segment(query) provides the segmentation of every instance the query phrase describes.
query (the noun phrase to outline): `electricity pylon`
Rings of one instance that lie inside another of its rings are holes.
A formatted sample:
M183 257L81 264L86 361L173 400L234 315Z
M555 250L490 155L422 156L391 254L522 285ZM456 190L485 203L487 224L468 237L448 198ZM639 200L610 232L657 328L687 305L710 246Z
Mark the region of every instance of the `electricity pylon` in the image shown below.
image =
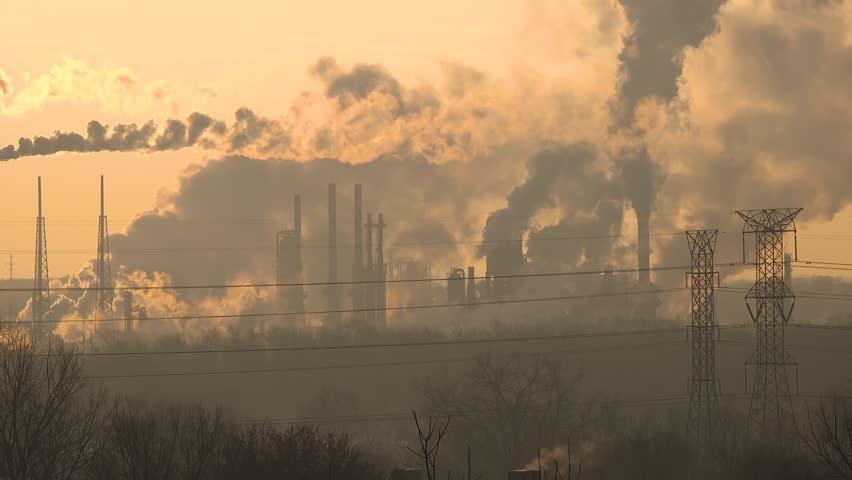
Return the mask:
M785 325L789 321L795 302L795 296L784 280L784 233L789 232L796 234L795 217L802 211L801 207L782 209L745 210L736 212L745 222L743 233L743 254L745 259L745 234L753 234L755 239L755 284L745 296L747 308L756 328L756 348L751 358L746 364L755 366L748 421L749 433L768 439L777 434L792 423L793 415L787 371L787 367L797 365L785 348Z
M699 444L712 440L713 436L718 433L719 392L720 386L715 374L715 337L717 330L715 306L715 284L718 274L714 267L714 253L719 230L691 230L686 232L691 259L691 266L688 276L691 292L691 319L689 330L692 359L689 395L690 399L688 415L688 434Z

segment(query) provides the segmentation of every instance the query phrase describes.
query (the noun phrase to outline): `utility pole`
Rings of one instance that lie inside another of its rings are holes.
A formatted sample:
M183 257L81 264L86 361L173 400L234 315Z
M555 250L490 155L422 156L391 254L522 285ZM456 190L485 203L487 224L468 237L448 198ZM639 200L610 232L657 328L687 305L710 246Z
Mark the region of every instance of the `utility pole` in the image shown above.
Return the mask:
M796 366L795 361L785 348L785 325L789 321L795 302L795 296L784 280L784 233L792 232L796 241L795 217L801 212L801 208L746 210L736 212L745 222L743 233L743 256L745 261L745 234L753 234L755 239L755 284L745 296L747 308L756 328L756 349L746 366L755 365L748 421L748 431L767 439L775 437L793 422L793 414L786 366ZM791 301L789 309L784 308L787 300Z
M9 256L9 281L13 280L13 272L14 264L13 259L13 255L10 251Z
M36 229L35 261L34 288L32 296L32 315L33 338L41 337L45 332L41 323L45 314L50 306L49 280L47 254L47 245L45 219L42 214L42 198L41 177L38 177L38 213Z
M691 260L691 266L688 276L691 292L691 322L688 330L692 356L692 374L689 392L690 398L687 430L690 436L699 445L708 443L717 432L719 405L718 397L720 386L715 374L715 337L717 329L715 310L715 282L719 276L714 267L714 253L719 230L690 230L686 232Z

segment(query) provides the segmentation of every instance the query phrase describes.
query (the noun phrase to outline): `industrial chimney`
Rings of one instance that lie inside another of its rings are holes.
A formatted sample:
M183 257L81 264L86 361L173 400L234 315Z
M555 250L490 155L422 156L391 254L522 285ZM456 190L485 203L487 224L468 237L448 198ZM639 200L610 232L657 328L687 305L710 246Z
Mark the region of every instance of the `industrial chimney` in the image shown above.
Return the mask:
M650 211L643 209L635 209L637 219L638 231L638 255L639 283L640 287L647 288L650 284L650 242L649 223Z
M363 238L362 197L362 188L361 184L356 184L354 194L354 245L352 271L352 281L357 283L352 284L352 306L354 311L353 318L358 319L363 318L363 312L356 311L364 308L364 285L356 282L363 281Z
M340 321L341 315L338 311L340 310L340 294L339 285L334 284L338 281L337 237L336 218L336 185L332 183L328 185L328 215L329 227L328 231L329 241L328 264L328 280L330 284L328 290L328 311L335 312L328 315L329 323L336 326L340 326Z
M371 282L375 281L373 257L373 246L372 241L373 233L373 226L372 215L367 213L366 236L366 266L363 279L369 283L362 284L364 288L365 298L364 308L367 310L364 316L368 323L372 324L375 317L376 296L375 295L375 284Z
M376 317L377 323L382 326L386 325L386 267L384 261L384 243L383 239L385 224L383 218L383 214L379 212L377 227L377 247L375 273L375 278L379 283L375 284L376 298L376 309L377 307Z
M475 274L475 270L474 266L468 266L468 276L467 291L466 300L468 305L472 305L476 303L476 297Z
M639 277L638 286L640 290L651 290L653 287L650 280L650 236L649 227L650 209L644 208L638 208L634 207L637 219L638 234L637 245ZM646 294L640 302L640 315L646 320L653 320L656 318L657 298L656 294Z
M301 206L300 195L294 197L293 229L279 231L276 235L276 281L280 308L291 314L304 312L304 288L300 285L291 285L302 283L301 230ZM291 284L286 287L282 284Z

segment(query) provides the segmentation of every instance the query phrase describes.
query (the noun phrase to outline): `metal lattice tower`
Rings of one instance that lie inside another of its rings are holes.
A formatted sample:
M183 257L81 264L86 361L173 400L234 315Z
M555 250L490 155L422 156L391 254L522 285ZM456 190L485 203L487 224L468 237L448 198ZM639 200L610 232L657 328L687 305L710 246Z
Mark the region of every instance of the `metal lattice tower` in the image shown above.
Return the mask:
M42 212L41 177L38 177L38 213L36 229L35 261L34 282L34 288L32 296L32 309L33 315L32 319L34 336L40 336L44 333L41 322L50 305L49 276L48 271L47 248L47 243L45 221Z
M792 423L792 406L787 371L787 366L795 366L795 361L785 350L785 325L789 321L795 302L795 296L784 280L784 233L790 232L796 233L795 217L801 212L801 208L749 210L735 212L745 221L743 233L743 254L745 259L745 234L753 234L755 238L755 257L756 273L755 284L745 296L748 311L756 327L756 348L751 358L746 364L755 366L749 413L748 428L750 432L767 438L779 432Z
M688 416L688 434L699 443L709 441L717 433L719 404L719 382L715 374L715 337L717 330L715 310L715 283L718 273L714 268L714 253L719 230L691 230L686 233L691 259L691 268L688 274L691 292L691 321L689 329L692 357L690 388L690 400Z
M105 213L104 190L104 177L100 176L100 208L96 273L96 312L101 315L111 310L112 302L114 295L111 273L109 243L108 221Z

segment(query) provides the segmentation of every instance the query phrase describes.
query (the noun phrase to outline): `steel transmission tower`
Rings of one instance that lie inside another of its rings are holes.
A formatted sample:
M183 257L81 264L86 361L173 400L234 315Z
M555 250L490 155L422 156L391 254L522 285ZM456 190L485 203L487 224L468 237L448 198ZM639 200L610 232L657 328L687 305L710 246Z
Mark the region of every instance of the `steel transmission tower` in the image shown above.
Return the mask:
M686 232L691 259L691 268L688 274L691 291L691 321L689 329L692 357L692 376L690 382L690 400L688 416L688 432L693 439L700 443L710 440L716 432L718 424L719 395L719 382L715 374L715 337L717 330L715 310L715 283L719 273L714 269L714 253L719 230L691 230Z
M745 221L743 233L743 254L745 259L745 234L753 234L755 238L755 255L756 275L755 284L745 296L748 311L756 327L756 348L751 358L746 364L755 366L749 412L748 429L753 434L761 435L765 438L780 431L792 421L792 407L786 367L796 363L785 350L785 325L789 321L795 302L795 296L784 280L784 233L790 232L796 233L795 217L801 212L801 208L785 209L748 210L735 212Z
M42 336L45 332L44 325L40 323L50 306L49 277L48 273L47 244L45 222L42 212L41 177L38 177L38 213L36 229L36 237L34 283L34 289L32 294L33 330L34 337Z
M111 275L109 246L108 237L109 237L107 216L105 215L104 188L104 177L100 176L100 208L98 242L96 273L96 313L102 314L110 310L114 294Z

